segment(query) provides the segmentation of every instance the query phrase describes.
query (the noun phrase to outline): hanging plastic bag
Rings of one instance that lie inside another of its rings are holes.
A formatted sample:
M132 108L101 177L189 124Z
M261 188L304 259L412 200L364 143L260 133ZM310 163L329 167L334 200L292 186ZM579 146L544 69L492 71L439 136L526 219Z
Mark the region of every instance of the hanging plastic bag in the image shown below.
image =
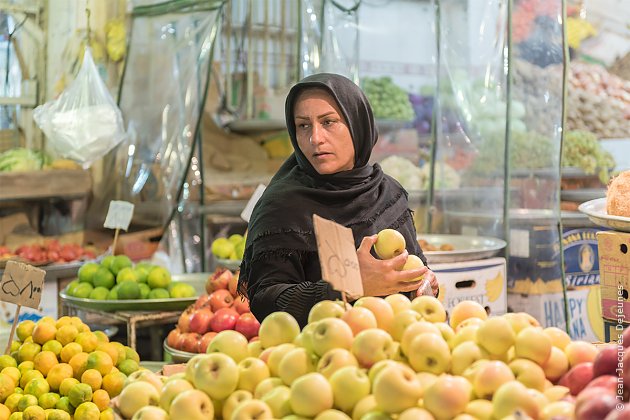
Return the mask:
M34 120L47 137L54 151L62 157L72 159L78 162L85 168L89 167L93 162L99 159L124 140L125 134L121 112L115 103L99 74L92 57L90 48L86 48L82 65L75 79L66 90L62 92L58 98L35 108L34 113Z

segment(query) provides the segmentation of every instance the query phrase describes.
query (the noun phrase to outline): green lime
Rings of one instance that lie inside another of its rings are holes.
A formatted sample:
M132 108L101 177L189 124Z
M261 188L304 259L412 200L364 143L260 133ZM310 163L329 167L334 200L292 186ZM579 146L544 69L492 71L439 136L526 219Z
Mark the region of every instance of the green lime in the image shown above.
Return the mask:
M130 281L126 281L119 284L118 287L118 298L122 300L136 299L140 299L140 288L138 283Z
M88 298L93 289L93 288L92 284L84 282L82 282L78 285L77 285L72 296L79 298Z
M162 267L156 266L149 273L147 279L147 283L152 289L157 288L167 288L171 281L171 276L169 272L166 268Z
M150 267L142 266L137 266L133 268L137 276L137 282L140 283L147 283L147 281L148 275L151 269Z
M76 288L80 283L81 282L77 279L70 282L66 287L66 293L70 296L74 296L74 292Z
M47 409L54 408L60 398L60 395L56 393L52 392L48 392L41 395L38 399L38 403L42 408Z
M138 280L138 276L136 272L133 268L129 267L125 267L120 270L116 276L116 283L119 284L126 281L130 281L137 282Z
M116 257L112 255L108 255L101 260L101 266L107 268L107 269L111 269L111 266L115 258Z
M139 369L139 363L132 359L125 359L119 363L117 367L120 371L121 372L128 376Z
M89 296L90 299L99 300L106 300L110 290L104 287L95 287L91 292Z
M195 288L191 285L186 283L180 282L175 282L170 289L170 296L173 298L186 298L193 297L197 295Z
M107 300L118 300L118 285L115 285L109 292L107 298Z
M169 291L163 288L155 288L157 289L152 289L148 295L148 299L166 299L170 298L170 296Z
M71 404L68 396L65 396L60 398L58 402L56 403L55 408L58 409L62 410L70 414L73 414L75 410L74 406Z
M94 276L93 282L94 286L99 287L104 287L108 289L111 289L115 283L114 276L110 270L104 267L100 267Z
M138 283L140 290L140 295L141 299L147 299L151 290L151 289L147 284L143 283Z
M119 256L115 256L110 268L114 275L117 275L120 270L127 267L131 267L134 265L133 264L130 258L125 255L117 255Z
M80 282L84 282L93 283L94 276L99 269L100 265L96 263L90 262L81 266L78 272L78 278Z

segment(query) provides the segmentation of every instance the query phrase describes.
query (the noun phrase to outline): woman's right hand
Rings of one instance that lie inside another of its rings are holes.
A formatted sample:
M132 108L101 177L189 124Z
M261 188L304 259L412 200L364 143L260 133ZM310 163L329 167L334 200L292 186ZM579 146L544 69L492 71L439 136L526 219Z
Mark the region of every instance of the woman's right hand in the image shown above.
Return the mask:
M405 264L408 254L406 250L401 254L388 260L380 260L371 255L371 250L377 239L377 235L373 235L364 237L357 251L358 260L363 286L363 292L364 296L384 296L400 292L407 292L417 290L424 280L412 280L425 274L429 270L425 267L402 271L400 271Z

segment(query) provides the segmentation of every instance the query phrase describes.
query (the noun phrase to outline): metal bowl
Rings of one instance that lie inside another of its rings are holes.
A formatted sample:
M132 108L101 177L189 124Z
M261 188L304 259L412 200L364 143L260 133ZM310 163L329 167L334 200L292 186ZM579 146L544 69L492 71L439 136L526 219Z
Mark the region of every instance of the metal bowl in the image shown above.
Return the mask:
M189 361L193 357L200 353L192 353L172 348L172 347L168 346L166 338L163 343L163 347L165 355L169 355L173 362L174 363L185 363Z
M475 260L487 258L491 257L497 254L506 247L506 242L498 238L482 236L474 236L447 234L417 234L417 240L421 239L437 247L447 244L451 245L455 249L448 251L423 251L428 263L446 263Z
M593 200L591 200L581 204L577 209L587 215L592 222L600 226L623 232L630 232L630 218L621 216L609 215L607 214L606 205L606 197Z

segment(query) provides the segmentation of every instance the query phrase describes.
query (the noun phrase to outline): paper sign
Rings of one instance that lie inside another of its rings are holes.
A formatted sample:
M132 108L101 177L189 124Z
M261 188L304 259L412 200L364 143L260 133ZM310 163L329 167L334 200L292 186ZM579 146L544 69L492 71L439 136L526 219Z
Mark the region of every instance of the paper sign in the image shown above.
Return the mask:
M334 289L340 291L345 292L354 297L359 297L363 295L362 283L352 230L317 215L313 215L314 228L316 237L323 279L331 283Z
M253 193L250 199L246 205L240 216L244 220L249 223L253 210L256 204L262 195L266 188L266 186L262 184L259 184Z
M0 285L0 300L7 302L38 309L40 305L42 290L46 273L44 270L34 267L30 265L14 261L8 261L5 268Z
M105 228L114 229L120 229L127 230L131 221L134 209L134 204L124 201L111 200L110 204L104 225Z

